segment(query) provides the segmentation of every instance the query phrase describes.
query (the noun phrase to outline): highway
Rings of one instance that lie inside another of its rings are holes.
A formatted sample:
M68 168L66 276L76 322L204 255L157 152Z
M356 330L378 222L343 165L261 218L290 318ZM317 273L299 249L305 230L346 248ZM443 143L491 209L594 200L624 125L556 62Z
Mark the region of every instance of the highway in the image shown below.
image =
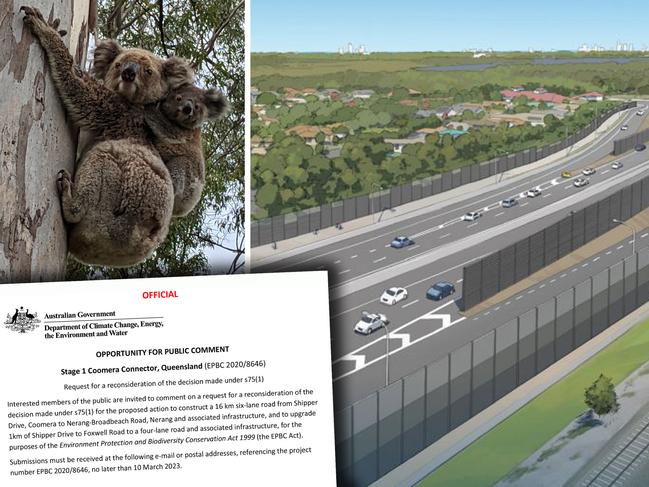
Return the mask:
M523 238L608 195L646 175L649 168L649 151L627 153L616 160L623 162L623 169L612 169L610 161L598 168L586 187L574 188L573 179L561 178L561 171L570 170L575 174L611 154L614 138L628 136L640 127L646 117L636 116L634 108L625 114L623 123L628 124L629 131L620 131L619 125L599 138L596 143L556 164L496 183L490 187L434 207L429 211L375 228L369 228L362 234L307 250L283 260L255 267L255 272L322 268L329 271L331 287L332 343L335 408L340 409L385 386L385 330L380 330L368 336L356 334L353 329L363 310L384 313L390 321L390 380L394 381L445 355L616 262L631 252L629 242L623 242L593 257L591 261L564 272L474 317L467 318L460 313L454 300L462 295L462 269L464 265ZM434 283L442 280L453 282L457 290L455 295L439 302L426 299L425 292ZM408 288L409 298L392 307L377 302L384 289L394 286ZM400 249L390 248L389 243L396 235L407 235L415 241L414 245ZM483 216L472 222L462 221L461 216L469 211L481 211ZM507 197L516 197L518 204L511 208L501 208L500 201ZM649 245L649 233L642 231L638 236L638 247ZM541 195L530 199L523 193L533 187L541 189Z

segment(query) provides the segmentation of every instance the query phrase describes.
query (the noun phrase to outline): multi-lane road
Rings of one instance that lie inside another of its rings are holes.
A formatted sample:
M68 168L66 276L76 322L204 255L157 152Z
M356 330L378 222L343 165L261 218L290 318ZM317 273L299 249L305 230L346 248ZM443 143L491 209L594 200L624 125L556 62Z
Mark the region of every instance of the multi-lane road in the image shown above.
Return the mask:
M462 268L468 263L523 238L608 195L646 175L649 168L649 151L628 153L618 158L623 164L622 169L612 169L612 160L602 161L612 152L614 139L632 134L645 120L634 109L625 113L621 122L586 148L553 164L501 181L477 191L419 211L415 214L378 227L368 227L365 232L319 245L269 263L261 262L253 267L254 272L327 269L331 283L332 347L335 401L338 410L385 386L385 330L380 330L368 336L358 335L353 330L363 311L384 313L389 320L390 354L390 381L397 380L491 330L630 254L629 242L619 244L573 269L568 270L476 316L468 317L461 314L454 300L462 294ZM438 302L425 299L426 290L434 283L442 280L455 283L457 294ZM406 300L392 306L382 305L378 300L384 289L393 286L406 287L409 295ZM587 167L596 167L596 173L588 177L590 184L577 189L572 182ZM397 234L413 238L416 244L400 249L390 248L389 243ZM461 216L471 211L481 211L482 217L474 221L463 221ZM513 196L518 203L510 208L502 208L500 201ZM644 231L638 235L638 246L649 245L649 235ZM534 198L526 197L525 191L538 187L542 193ZM561 178L562 171L572 171L574 178ZM622 124L628 125L628 130L619 130Z

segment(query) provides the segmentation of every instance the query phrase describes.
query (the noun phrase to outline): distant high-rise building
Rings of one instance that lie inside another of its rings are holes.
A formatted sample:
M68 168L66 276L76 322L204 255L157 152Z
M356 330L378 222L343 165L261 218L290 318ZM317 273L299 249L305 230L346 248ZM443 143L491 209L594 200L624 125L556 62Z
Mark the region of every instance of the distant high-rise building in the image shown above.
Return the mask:
M348 43L348 48L347 52L350 54L353 54L353 46L351 42Z

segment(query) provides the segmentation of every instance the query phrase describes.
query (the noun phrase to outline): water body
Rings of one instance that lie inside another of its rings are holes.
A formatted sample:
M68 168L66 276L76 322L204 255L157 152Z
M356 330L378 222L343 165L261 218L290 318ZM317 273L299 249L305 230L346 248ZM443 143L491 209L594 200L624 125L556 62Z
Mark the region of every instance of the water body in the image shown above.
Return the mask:
M624 64L632 62L645 62L649 61L649 57L626 57L586 58L561 58L546 57L542 58L535 58L531 60L531 64L543 65L587 64L598 64L611 63ZM417 69L420 71L447 72L450 71L480 71L491 68L504 65L523 64L530 64L529 62L521 62L504 60L499 62L489 63L464 64L437 66L426 66Z

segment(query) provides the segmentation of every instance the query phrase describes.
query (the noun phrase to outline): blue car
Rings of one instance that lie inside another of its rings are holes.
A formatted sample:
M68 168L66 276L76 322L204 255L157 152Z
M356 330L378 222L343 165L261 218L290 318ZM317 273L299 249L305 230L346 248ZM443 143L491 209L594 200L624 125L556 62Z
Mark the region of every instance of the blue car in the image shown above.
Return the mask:
M398 236L391 242L390 246L394 248L401 248L409 246L415 243L414 242L414 241L409 238L405 236Z
M455 293L455 286L451 283L442 281L435 284L429 288L426 294L426 298L438 301L450 295Z

